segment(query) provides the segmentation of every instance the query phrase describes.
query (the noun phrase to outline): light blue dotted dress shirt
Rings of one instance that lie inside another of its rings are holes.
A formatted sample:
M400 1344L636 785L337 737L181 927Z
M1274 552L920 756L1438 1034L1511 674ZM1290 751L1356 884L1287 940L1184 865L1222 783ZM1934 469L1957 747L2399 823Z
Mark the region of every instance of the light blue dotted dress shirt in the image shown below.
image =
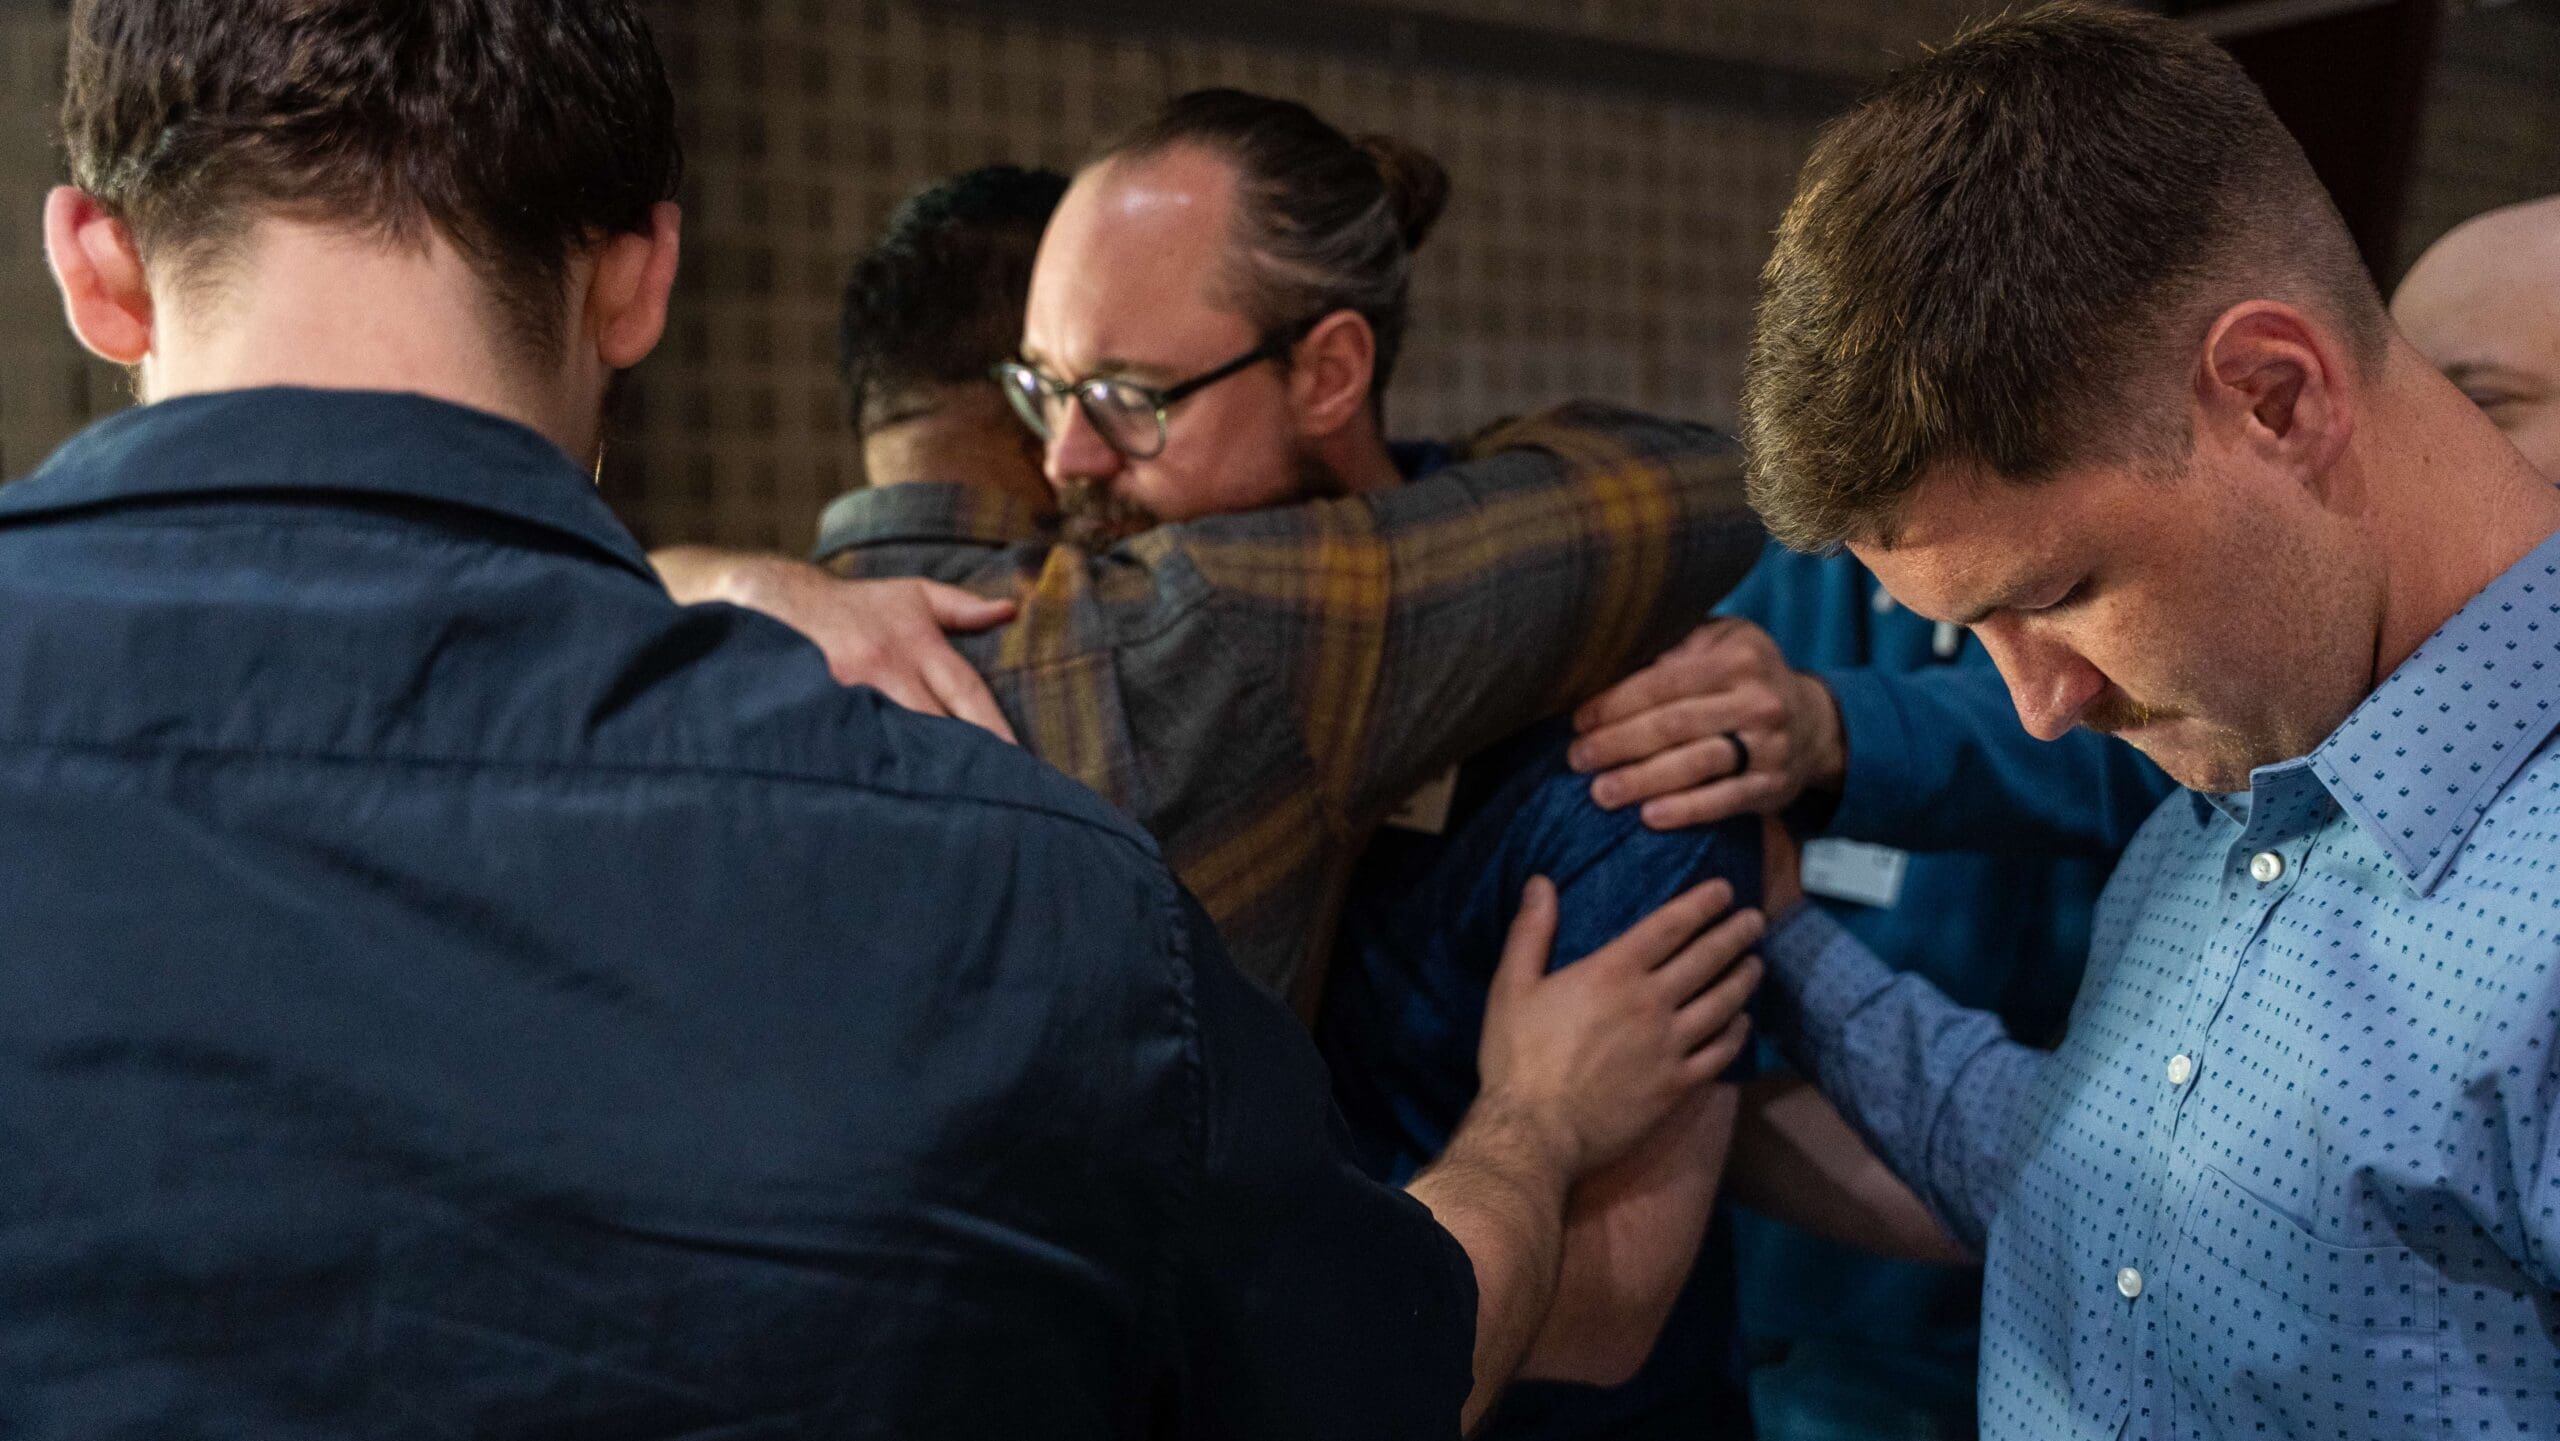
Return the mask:
M2088 977L2061 1050L2045 1054L2008 1041L1991 1015L1957 1007L1918 978L1891 972L1818 911L1803 907L1770 936L1773 1029L1951 1229L1986 1253L1980 1416L1990 1441L2194 1437L2560 1437L2560 1002L2560 538L2551 539L2479 595L2387 679L2312 756L2257 771L2246 794L2169 797L2127 851L2099 907Z

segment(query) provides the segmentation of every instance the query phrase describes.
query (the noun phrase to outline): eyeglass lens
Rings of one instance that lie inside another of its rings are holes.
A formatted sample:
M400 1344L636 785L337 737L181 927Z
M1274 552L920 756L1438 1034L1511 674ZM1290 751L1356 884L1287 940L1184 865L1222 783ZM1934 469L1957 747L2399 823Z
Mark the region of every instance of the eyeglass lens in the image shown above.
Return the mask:
M1062 427L1064 405L1080 402L1090 423L1112 447L1131 457L1145 459L1161 452L1165 439L1153 397L1134 384L1097 377L1065 392L1028 367L1008 367L1005 374L1007 396L1018 415L1044 441L1054 440Z

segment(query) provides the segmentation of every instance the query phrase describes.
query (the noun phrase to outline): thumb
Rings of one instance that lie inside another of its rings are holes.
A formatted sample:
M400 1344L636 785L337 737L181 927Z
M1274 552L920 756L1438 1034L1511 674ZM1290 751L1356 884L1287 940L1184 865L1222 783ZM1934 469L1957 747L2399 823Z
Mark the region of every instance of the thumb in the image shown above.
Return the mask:
M1017 608L1011 599L981 597L964 589L939 582L926 581L921 583L930 612L936 624L947 631L977 632L1000 625L1014 618Z
M1546 877L1532 877L1524 890L1521 906L1511 926L1492 985L1494 994L1513 993L1533 985L1545 974L1557 928L1558 907L1555 887Z

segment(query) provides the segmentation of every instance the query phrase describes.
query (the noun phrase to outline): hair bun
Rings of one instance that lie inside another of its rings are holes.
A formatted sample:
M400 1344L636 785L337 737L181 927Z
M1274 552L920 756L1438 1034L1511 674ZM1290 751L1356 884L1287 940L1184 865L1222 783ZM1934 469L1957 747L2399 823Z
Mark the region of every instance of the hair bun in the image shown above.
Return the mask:
M1379 134L1359 136L1356 143L1378 169L1408 252L1419 248L1444 210L1449 193L1449 177L1444 167L1430 155L1400 138Z

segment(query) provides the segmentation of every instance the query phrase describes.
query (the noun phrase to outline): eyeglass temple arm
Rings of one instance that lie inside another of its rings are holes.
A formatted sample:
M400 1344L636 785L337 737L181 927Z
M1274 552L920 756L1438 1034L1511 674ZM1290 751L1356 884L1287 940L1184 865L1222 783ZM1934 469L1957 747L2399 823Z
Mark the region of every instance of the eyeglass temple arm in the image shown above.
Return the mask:
M1210 385L1229 377L1265 360L1277 360L1285 357L1296 343L1295 338L1283 335L1271 338L1255 349L1204 374L1190 378L1161 392L1158 397L1159 408L1166 408Z

